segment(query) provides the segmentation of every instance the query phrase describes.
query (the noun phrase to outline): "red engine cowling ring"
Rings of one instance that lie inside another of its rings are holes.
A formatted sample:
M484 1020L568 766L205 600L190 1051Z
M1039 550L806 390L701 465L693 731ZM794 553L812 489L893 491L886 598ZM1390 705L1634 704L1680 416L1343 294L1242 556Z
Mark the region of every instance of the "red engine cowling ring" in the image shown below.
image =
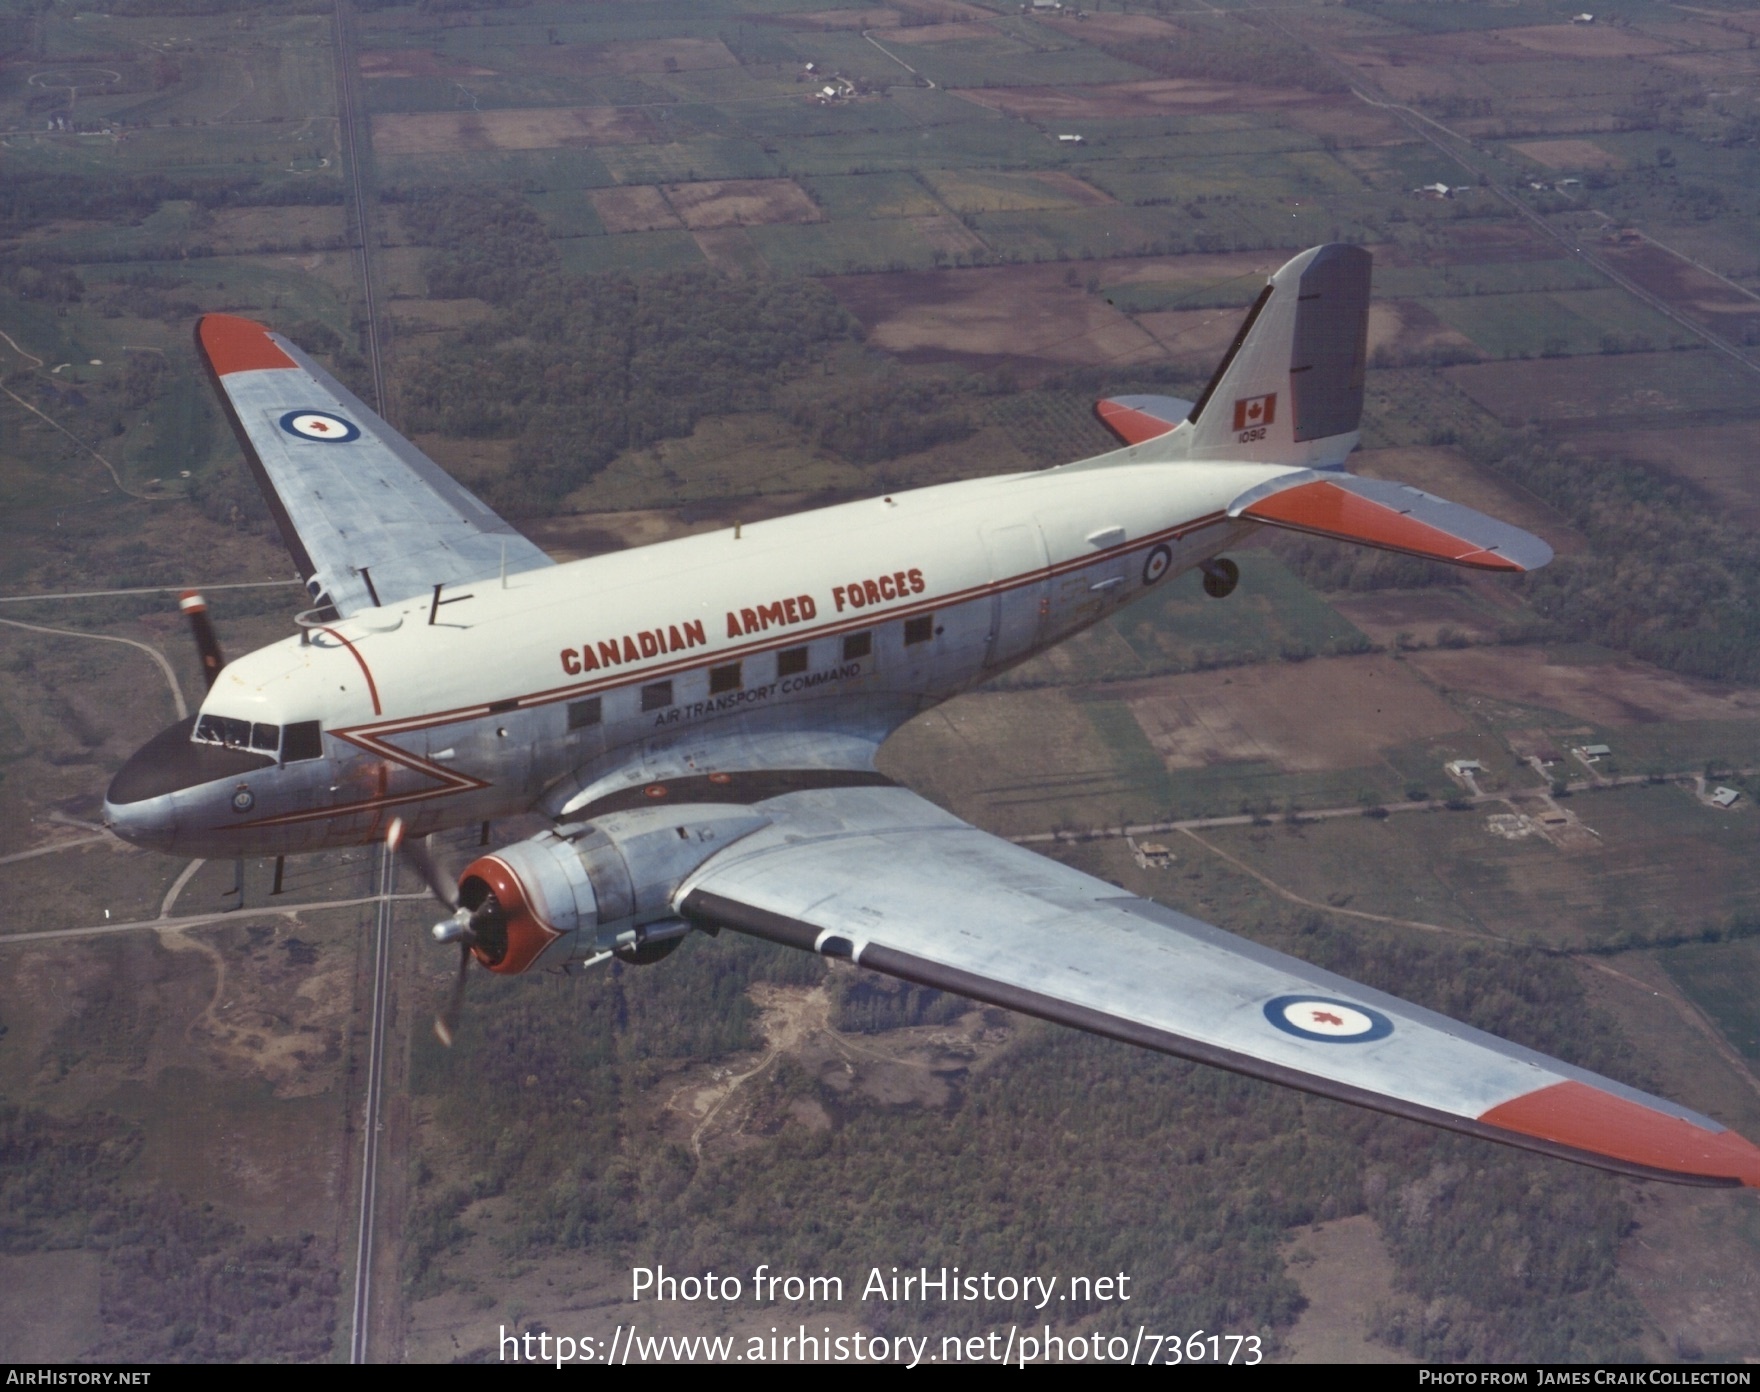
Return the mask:
M496 931L485 932L470 950L482 966L499 974L517 974L526 970L561 933L544 922L532 907L516 872L497 856L487 855L469 864L460 878L461 901L476 909L492 894L498 909ZM483 888L480 896L473 895L473 880Z

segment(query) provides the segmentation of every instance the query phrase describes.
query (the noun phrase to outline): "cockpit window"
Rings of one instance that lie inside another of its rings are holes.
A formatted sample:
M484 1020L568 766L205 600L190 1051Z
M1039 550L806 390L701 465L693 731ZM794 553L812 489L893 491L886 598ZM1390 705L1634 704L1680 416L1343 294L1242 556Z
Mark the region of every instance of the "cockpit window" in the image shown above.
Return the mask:
M198 721L193 736L195 742L213 744L236 749L248 749L252 747L252 722L211 714L203 714Z
M319 721L307 721L289 724L286 728L282 756L283 762L289 763L304 760L321 758L324 753Z
M244 749L274 755L280 750L282 733L280 726L261 722L253 722L212 714L203 714L198 721L192 737L195 742L218 745L234 749Z

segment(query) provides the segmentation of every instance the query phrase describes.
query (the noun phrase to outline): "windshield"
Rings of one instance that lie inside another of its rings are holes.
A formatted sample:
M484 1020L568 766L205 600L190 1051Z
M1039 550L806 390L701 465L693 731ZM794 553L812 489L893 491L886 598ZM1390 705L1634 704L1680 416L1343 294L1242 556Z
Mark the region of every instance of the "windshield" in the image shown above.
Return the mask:
M203 714L197 722L192 737L195 742L218 745L234 749L247 749L272 755L278 753L281 741L281 728L276 725L250 721L213 714Z

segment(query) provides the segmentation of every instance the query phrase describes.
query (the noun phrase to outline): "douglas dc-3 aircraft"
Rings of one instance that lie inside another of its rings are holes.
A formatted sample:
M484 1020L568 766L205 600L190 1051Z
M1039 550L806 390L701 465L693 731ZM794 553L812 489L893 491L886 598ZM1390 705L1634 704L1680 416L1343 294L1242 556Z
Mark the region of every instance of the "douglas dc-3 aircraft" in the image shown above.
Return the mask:
M1268 525L1515 574L1547 563L1551 549L1525 532L1411 488L1352 476L1341 467L1360 438L1371 258L1363 249L1331 244L1301 253L1271 277L1201 399L1122 398L1097 407L1124 447L1060 468L926 488L560 565L472 497L286 339L242 318L206 315L197 343L313 600L296 635L226 665L192 596L210 688L199 715L165 730L128 761L108 790L106 820L126 840L174 854L227 857L301 852L392 839L454 911L434 936L461 945L459 988L470 956L495 973L659 960L690 931L739 931L1115 1038L1485 1138L1651 1179L1760 1187L1760 1148L1702 1116L1241 939L975 829L876 772L876 750L906 720L1109 615L1181 571L1200 567L1209 594L1226 596L1239 572L1221 553ZM536 808L552 829L474 860L451 889L422 850L424 835Z

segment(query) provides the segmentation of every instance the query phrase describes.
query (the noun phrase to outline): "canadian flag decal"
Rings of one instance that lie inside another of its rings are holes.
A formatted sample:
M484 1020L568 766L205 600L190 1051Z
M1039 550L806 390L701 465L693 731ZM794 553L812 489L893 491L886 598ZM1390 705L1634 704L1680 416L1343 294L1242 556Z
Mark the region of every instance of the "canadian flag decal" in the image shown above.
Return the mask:
M1236 399L1234 406L1234 429L1238 431L1271 424L1275 418L1277 393Z

